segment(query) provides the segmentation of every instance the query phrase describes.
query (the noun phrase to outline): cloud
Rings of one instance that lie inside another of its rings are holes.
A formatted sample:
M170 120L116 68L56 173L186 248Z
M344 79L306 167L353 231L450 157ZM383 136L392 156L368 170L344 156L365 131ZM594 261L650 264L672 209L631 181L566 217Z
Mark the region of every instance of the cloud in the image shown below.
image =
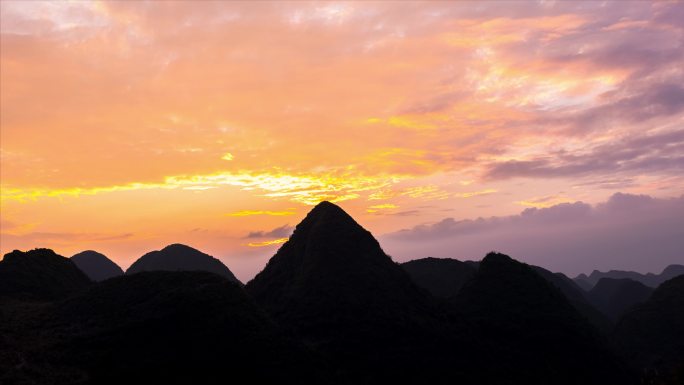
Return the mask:
M42 245L68 245L81 243L117 241L129 239L135 236L133 233L104 234L98 233L54 232L28 232L20 234L3 233L3 238L9 241L17 242L21 242L25 244Z
M655 173L667 173L684 169L684 128L672 131L635 137L631 136L594 147L583 153L571 153L562 151L542 157L525 160L512 160L492 163L487 166L484 177L490 180L500 180L518 177L537 178L564 178L580 176L625 174L650 172Z
M263 247L279 245L288 241L288 238L279 238L281 239L267 240L269 241L253 242L247 243L248 248L249 247Z
M487 251L496 250L507 253L520 260L570 274L575 274L596 269L609 269L617 267L645 272L661 269L668 264L684 262L684 197L664 199L643 195L616 193L606 201L592 206L583 202L564 203L546 208L529 208L514 216L457 220L449 217L434 223L420 225L386 235L380 238L385 250L400 260L405 260L431 256L449 257L463 259L480 259Z
M447 208L466 218L501 213L518 201L544 205L558 202L532 202L532 198L567 195L593 202L604 197L605 189L656 194L679 194L684 189L682 123L683 4L668 2L481 2L476 6L466 2L395 3L391 2L326 3L304 2L66 2L0 1L2 143L0 147L2 219L16 219L48 231L77 232L84 222L93 233L118 234L117 223L129 223L127 231L171 243L190 226L208 230L191 234L227 256L244 251L243 238L248 231L242 224L275 213L298 213L323 199L344 202L360 220L368 216L378 232L416 225L418 220L439 221ZM392 203L400 207L378 211L375 217L365 211L370 205ZM34 231L29 225L8 230L16 235ZM226 222L225 212L245 217ZM436 205L425 211L416 204ZM474 182L459 187L458 180Z
M353 4L265 3L230 5L207 2L199 6L183 4L9 2L3 2L3 95L3 179L4 187L25 190L65 190L158 183L168 176L255 173L279 164L287 174L326 177L324 170L344 170L347 166L369 178L382 179L382 175L419 177L486 166L480 160L493 152L523 161L508 152L524 151L530 138L554 135L588 135L615 122L648 123L659 118L676 118L682 111L682 79L676 65L682 61L681 24L672 16L681 14L681 4L602 4L522 3L469 5L440 3L418 4L364 3ZM293 201L310 203L320 199L349 199L359 194L353 191L336 194L327 191L320 196L288 195ZM643 133L651 125L623 129ZM360 123L376 117L373 127ZM587 145L597 145L593 138L585 138ZM74 136L82 145L72 146ZM77 86L82 92L67 92ZM661 172L673 173L667 165Z
M275 228L269 231L264 231L262 230L249 232L245 238L285 238L289 237L294 229L294 227L287 224L282 226Z

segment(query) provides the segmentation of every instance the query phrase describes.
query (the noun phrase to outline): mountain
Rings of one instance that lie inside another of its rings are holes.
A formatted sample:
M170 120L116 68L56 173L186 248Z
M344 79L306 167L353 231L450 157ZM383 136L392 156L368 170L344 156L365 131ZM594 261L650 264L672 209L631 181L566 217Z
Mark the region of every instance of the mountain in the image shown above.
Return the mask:
M652 378L641 383L657 384L664 383L681 384L684 379L684 275L680 275L665 282L656 288L648 300L632 308L625 313L616 324L614 338L628 359L638 366L641 372Z
M124 274L123 270L104 255L95 251L87 250L74 255L70 258L72 262L92 280L97 282L101 281Z
M491 341L498 349L492 353L492 361L497 363L490 369L499 371L499 382L514 384L590 384L629 383L625 373L625 367L586 319L579 314L560 290L541 276L531 267L498 253L490 253L482 261L475 277L463 286L452 302L480 327L479 333Z
M573 279L573 280L577 285L578 287L582 288L586 292L590 291L593 286L588 280L584 274L581 274L581 275Z
M239 282L230 270L219 260L213 257L191 247L180 244L172 244L158 251L153 251L144 255L132 264L126 272L126 274L131 274L146 271L208 271L222 276L234 282Z
M452 321L436 307L428 296L413 283L408 274L385 254L374 237L339 207L329 202L322 202L312 209L259 274L245 286L247 291L282 325L301 337L308 344L338 364L342 383L364 384L387 383L401 384L418 382L441 383L465 378L460 371L482 353L474 342L463 342L473 334L455 317ZM451 322L460 326L458 330L449 326Z
M602 278L611 278L618 279L627 278L641 283L652 288L657 287L664 282L679 275L684 274L684 265L673 264L668 266L659 274L655 274L651 273L643 274L631 271L611 270L607 272L602 272L595 270L588 276L584 274L578 275L575 279L575 281L582 281L581 285L583 285L587 291L596 284Z
M52 300L69 296L86 288L92 283L89 279L73 262L49 249L42 248L24 252L15 250L5 255L0 264L0 297L42 300Z
M309 384L327 383L327 365L301 344L293 341L275 325L238 284L218 275L205 272L145 272L109 279L76 296L43 308L17 309L2 318L0 340L5 339L0 347L0 384L209 384L241 383L266 384L296 383Z
M576 284L573 280L561 273L554 273L541 267L529 265L534 271L562 292L574 308L592 324L599 330L605 333L612 331L613 325L612 321L604 314L591 304L587 297L587 293Z
M470 264L453 259L423 258L402 263L401 266L409 275L417 285L429 291L433 296L446 299L455 296L465 282L472 278L478 270Z
M619 279L607 278L601 278L595 286L588 292L588 297L593 305L614 321L615 321L627 310L635 305L646 301L650 296L653 291L653 289L639 282L626 278Z
M446 299L454 297L465 283L474 277L479 267L480 262L470 261L463 262L453 259L424 258L407 262L401 265L409 274L416 284L420 287L427 290L436 297ZM600 330L606 333L612 331L613 324L608 318L590 304L586 298L584 292L569 278L561 273L554 273L537 266L531 266L537 273L560 290L579 312Z

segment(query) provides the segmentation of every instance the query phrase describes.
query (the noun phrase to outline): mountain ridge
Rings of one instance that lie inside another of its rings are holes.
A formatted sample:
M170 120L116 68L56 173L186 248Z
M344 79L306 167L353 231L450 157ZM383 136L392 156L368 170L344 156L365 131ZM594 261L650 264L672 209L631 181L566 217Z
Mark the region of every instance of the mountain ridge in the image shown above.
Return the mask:
M587 275L583 273L572 279L588 291L602 278L613 278L617 279L624 278L628 278L641 283L652 288L656 288L662 283L668 280L684 273L684 265L678 264L670 264L663 269L660 274L648 273L644 274L632 271L622 270L610 270L606 272L602 272L594 269L591 274Z
M217 274L237 283L242 284L235 276L226 265L216 258L184 244L175 243L166 246L162 249L149 252L144 255L137 260L126 270L126 274L128 275L145 271L205 271Z
M86 250L72 256L70 260L75 263L77 267L81 270L93 281L97 282L118 276L123 275L124 271L119 266L104 255L98 252L91 250Z

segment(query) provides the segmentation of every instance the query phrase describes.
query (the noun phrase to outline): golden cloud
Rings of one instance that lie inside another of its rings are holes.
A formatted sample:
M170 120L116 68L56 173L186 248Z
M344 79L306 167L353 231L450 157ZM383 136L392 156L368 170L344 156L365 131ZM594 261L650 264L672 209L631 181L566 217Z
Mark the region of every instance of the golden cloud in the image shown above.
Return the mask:
M251 242L247 244L247 246L252 247L262 247L280 244L284 243L289 239L287 238L280 238L274 240L259 242Z

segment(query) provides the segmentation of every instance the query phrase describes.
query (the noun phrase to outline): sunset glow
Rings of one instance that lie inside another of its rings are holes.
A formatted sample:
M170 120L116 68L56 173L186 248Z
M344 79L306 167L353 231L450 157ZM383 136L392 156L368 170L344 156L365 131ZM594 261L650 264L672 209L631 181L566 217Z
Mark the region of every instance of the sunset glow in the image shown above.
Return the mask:
M428 229L451 217L457 221L508 216L580 201L598 207L616 193L647 195L659 199L679 198L684 192L684 2L665 2L274 2L2 1L0 69L1 252L47 246L66 256L88 249L100 251L125 268L146 252L173 243L185 243L221 259L243 281L257 273L312 206L325 199L339 204L366 228L378 236L384 249L398 261L420 257L422 237L411 250L401 248L395 234L405 229ZM449 245L435 252L466 259L482 258ZM586 263L573 271L597 267Z

